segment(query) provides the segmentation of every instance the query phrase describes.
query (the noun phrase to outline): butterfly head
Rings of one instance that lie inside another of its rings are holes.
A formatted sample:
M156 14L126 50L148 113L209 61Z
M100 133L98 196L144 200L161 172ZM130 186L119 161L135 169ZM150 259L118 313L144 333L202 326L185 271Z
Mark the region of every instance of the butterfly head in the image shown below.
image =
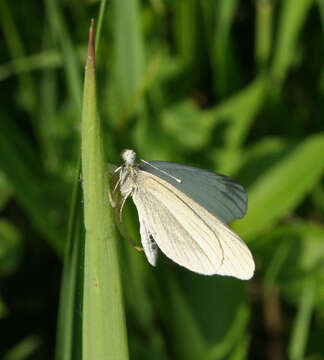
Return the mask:
M136 152L133 150L129 149L125 149L122 153L121 155L123 160L124 160L125 164L126 167L133 166L135 165L136 161Z

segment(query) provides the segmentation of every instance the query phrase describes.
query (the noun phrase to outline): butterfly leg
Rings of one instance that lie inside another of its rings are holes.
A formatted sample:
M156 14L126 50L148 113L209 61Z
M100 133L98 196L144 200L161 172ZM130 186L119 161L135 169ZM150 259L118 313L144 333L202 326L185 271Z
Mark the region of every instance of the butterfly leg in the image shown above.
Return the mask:
M120 208L120 221L122 224L122 216L123 208L128 197L132 194L133 190L134 189L130 189L124 196L122 199L122 202Z
M144 249L142 247L138 246L136 242L131 238L126 229L124 225L120 220L118 212L118 209L115 208L114 211L114 215L118 229L119 229L120 234L134 246L136 250L140 251L144 251Z

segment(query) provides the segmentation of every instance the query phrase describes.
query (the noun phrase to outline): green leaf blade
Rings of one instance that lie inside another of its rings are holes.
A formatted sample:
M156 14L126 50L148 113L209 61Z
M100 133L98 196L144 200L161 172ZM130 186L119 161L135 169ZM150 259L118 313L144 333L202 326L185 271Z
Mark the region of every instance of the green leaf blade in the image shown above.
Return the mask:
M258 235L282 216L293 210L319 180L324 168L322 153L324 146L324 133L311 136L299 144L295 150L280 160L259 179L251 188L249 192L249 202L247 215L236 226L237 231L244 237L254 237Z
M83 306L83 358L90 359L128 359L128 353L120 274L114 229L110 207L108 201L108 175L107 166L104 158L103 143L100 121L97 114L95 71L93 37L93 27L90 31L89 48L85 76L82 121L82 174L84 201L85 243L84 301Z

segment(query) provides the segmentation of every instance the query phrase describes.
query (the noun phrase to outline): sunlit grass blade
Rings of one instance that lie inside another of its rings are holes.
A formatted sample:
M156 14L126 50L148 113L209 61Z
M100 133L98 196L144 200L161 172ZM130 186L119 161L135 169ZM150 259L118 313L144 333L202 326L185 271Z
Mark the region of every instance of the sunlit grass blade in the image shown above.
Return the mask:
M221 121L227 124L227 128L224 135L225 146L224 151L218 152L218 171L230 174L239 159L236 158L237 151L244 143L247 137L256 116L261 109L265 101L268 82L267 76L259 76L250 84L236 94L227 99L212 109L208 111L210 118L214 117L214 123Z
M255 60L259 70L264 70L268 63L271 51L273 38L273 9L274 7L273 0L256 0L256 13L255 46Z
M246 335L241 338L239 343L238 345L231 356L230 355L229 360L244 360L248 359L248 355L250 347L251 339L251 337L247 335Z
M107 6L107 2L106 0L102 0L101 2L100 0L100 5L99 14L96 31L95 48L96 55L98 53L99 41L101 33L102 27L105 12L106 4Z
M144 70L144 47L141 32L139 13L139 7L138 0L126 0L124 1L114 0L114 30L116 59L115 62L115 90L118 95L118 99L121 113L124 113L131 99L133 98L141 83ZM123 127L124 123L118 124L119 128ZM126 120L124 117L120 119Z
M235 228L238 232L244 238L257 235L271 225L282 216L286 215L290 211L294 209L303 198L321 178L324 169L324 165L322 153L324 146L324 134L318 134L309 137L303 141L292 151L281 159L261 177L257 181L254 185L249 188L249 206L247 214L244 218L235 224Z
M225 142L227 147L237 148L243 144L253 123L253 120L264 103L268 83L267 82L267 76L259 76L245 88L230 98L219 105L219 111L223 113L224 118L229 117L229 126L225 135Z
M39 336L34 335L30 335L13 346L2 358L2 360L26 360L31 358L31 357L37 350L41 345L41 341L39 337Z
M0 65L0 82L6 80L6 79L21 73L39 70L52 69L60 68L64 66L64 56L59 51L53 50L46 50L31 55L15 59ZM76 50L78 57L83 59L85 54L86 54L86 50L84 46L78 46Z
M85 75L82 117L82 177L84 200L85 246L84 292L83 313L83 347L82 356L86 359L128 359L128 353L120 274L116 244L115 231L112 218L112 212L108 202L108 168L104 158L103 141L100 119L97 113L94 44L93 24L90 31L88 56Z

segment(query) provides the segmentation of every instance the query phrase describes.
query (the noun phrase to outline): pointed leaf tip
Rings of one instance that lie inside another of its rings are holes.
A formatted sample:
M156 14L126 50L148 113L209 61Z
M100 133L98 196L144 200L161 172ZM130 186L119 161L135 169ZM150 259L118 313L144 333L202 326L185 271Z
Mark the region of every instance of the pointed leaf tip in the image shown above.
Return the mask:
M95 50L94 31L94 20L92 17L89 32L88 52L88 65L92 66L94 69L95 65Z

